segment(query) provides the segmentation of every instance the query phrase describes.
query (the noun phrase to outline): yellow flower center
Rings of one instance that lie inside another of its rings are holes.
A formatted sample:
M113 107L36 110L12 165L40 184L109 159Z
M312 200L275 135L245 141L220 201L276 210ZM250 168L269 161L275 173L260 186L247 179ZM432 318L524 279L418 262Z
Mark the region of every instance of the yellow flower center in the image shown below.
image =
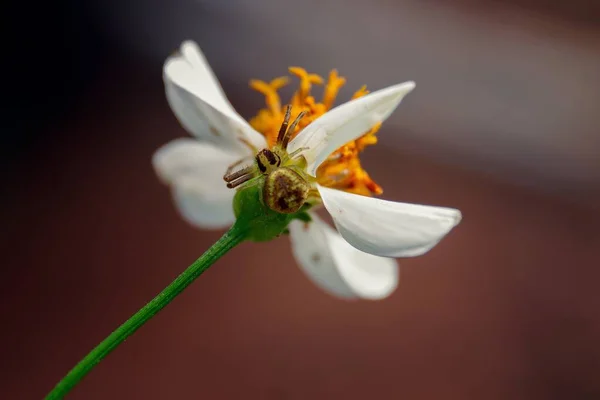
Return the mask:
M377 143L376 134L382 124L378 124L359 138L341 147L331 154L320 166L317 171L317 182L324 186L368 196L382 194L382 188L373 181L362 167L358 156L366 147ZM292 138L309 124L332 108L340 89L346 82L345 78L339 76L336 70L331 71L326 83L321 76L314 74L309 74L305 69L297 67L290 67L289 72L300 79L299 85L290 102L292 106L292 121L301 111L308 111L308 115L302 119L291 136ZM285 109L282 104L278 91L288 83L288 77L280 77L268 82L257 80L250 81L250 87L264 95L266 100L266 108L260 110L250 121L251 126L264 135L270 148L274 145L285 114ZM321 85L325 84L322 100L318 103L311 94L312 85ZM366 86L362 86L351 98L354 99L367 94Z

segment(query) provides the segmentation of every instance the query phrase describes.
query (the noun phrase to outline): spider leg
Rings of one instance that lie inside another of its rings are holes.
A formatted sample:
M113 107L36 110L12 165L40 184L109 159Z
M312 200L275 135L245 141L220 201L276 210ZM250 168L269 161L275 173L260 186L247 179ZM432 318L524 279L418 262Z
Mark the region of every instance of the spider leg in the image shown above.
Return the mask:
M278 140L277 142L282 148L286 149L292 134L293 134L296 128L296 127L300 121L307 113L307 111L303 111L301 112L300 112L287 131L281 137L281 130L280 132L280 136L278 136ZM289 106L289 110L291 110L291 106Z
M239 179L239 180L232 183L228 183L227 185L229 188L233 188L237 187L240 189L246 189L257 185L261 183L261 176L250 176L249 178L245 177ZM232 185L234 186L229 186Z
M295 150L287 156L291 159L292 159L296 156L301 152L305 150L308 150L308 147L302 147Z
M311 188L308 193L308 197L311 198L316 198L320 199L321 197L319 192L318 189L315 188Z
M276 144L281 144L286 134L289 122L290 119L292 106L291 105L287 105L284 119L280 128L277 139Z
M228 186L229 188L229 183L231 183L243 177L249 176L248 180L249 179L255 176L255 172L256 170L255 166L249 166L247 167L242 169L225 176L223 178L225 182L228 182Z
M315 188L311 188L308 193L306 203L312 206L314 206L322 203L322 200L319 191Z
M238 176L233 176L234 174L230 175L231 179L231 180L227 181L227 187L230 188L234 188L246 182L255 177L253 173L243 173L241 174L236 175Z
M237 167L242 164L243 164L250 159L254 157L248 156L230 165L224 175L225 176L230 175L233 171Z
M252 153L256 153L258 150L250 141L242 137L239 137L238 140L244 144L247 148L251 150Z

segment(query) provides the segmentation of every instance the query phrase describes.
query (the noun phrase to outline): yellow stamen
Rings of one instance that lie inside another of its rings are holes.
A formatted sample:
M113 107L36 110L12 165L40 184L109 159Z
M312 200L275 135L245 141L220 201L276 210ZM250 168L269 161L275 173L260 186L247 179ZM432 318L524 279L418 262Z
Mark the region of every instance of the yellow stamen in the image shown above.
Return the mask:
M345 78L339 76L337 70L334 69L330 72L327 84L325 88L322 102L326 109L330 109L332 106L338 94L340 88L344 86L346 82Z
M266 103L270 111L275 114L280 113L282 107L279 95L278 95L277 91L283 87L288 84L288 77L279 77L274 79L269 83L259 80L250 80L250 87L266 96Z
M361 88L354 93L351 99L353 100L364 96L365 95L369 93L370 92L366 89L366 85L363 85Z
M381 123L377 123L376 125L371 128L372 129L355 141L358 152L362 152L366 146L374 145L378 142L378 138L375 136L381 127Z
M300 85L299 89L295 94L292 100L292 106L297 107L302 106L306 99L309 94L313 84L319 85L323 84L323 78L318 75L314 74L309 74L305 69L298 67L289 67L289 72L296 76L300 79Z
M319 167L317 171L317 180L321 185L366 196L377 195L383 193L381 187L375 183L361 166L359 155L366 147L376 144L377 140L376 134L381 126L379 122L362 136L336 150ZM291 121L295 119L298 114L303 111L308 111L308 115L303 118L291 134L291 138L313 121L328 111L332 108L341 87L345 85L346 81L344 77L339 76L337 70L332 70L325 85L321 102L317 102L311 94L312 85L321 85L325 82L322 77L316 74L310 74L305 69L298 67L290 67L289 72L300 79L298 90L294 93L290 102L292 109ZM254 80L250 81L250 87L265 96L267 108L261 110L249 121L252 127L263 134L267 140L269 148L275 144L280 127L284 117L284 111L278 91L288 83L288 77L279 77L268 83L260 80ZM351 98L356 99L369 93L366 86L362 86Z

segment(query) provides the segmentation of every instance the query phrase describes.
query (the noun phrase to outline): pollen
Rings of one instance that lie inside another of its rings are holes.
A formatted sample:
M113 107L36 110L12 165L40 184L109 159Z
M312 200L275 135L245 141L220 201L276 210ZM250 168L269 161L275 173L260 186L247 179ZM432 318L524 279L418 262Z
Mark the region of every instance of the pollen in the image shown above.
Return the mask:
M361 164L359 156L367 147L377 143L377 134L381 124L377 124L358 139L341 147L331 154L320 166L317 171L317 181L321 185L365 196L378 195L382 193L382 188L372 180ZM288 72L299 80L298 88L293 94L289 103L292 107L292 120L302 111L308 112L291 134L291 139L309 124L332 108L337 98L339 91L346 83L346 79L338 74L335 69L330 72L327 81L317 74L308 73L305 69L298 67L289 67ZM265 96L266 107L260 110L250 121L251 126L264 135L270 148L275 144L285 113L278 91L289 83L289 77L280 77L267 82L259 80L250 80L250 87ZM311 93L314 85L323 87L322 99L318 102ZM370 92L363 86L352 95L352 99L362 97Z

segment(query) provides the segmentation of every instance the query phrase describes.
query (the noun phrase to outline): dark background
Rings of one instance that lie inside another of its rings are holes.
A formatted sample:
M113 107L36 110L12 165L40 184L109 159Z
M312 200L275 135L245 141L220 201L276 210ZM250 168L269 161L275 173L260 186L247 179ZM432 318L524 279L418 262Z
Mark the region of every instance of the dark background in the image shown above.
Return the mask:
M195 230L178 218L166 188L158 183L149 164L153 151L168 140L185 135L165 103L161 75L162 61L185 39L195 39L205 51L233 104L248 118L262 105L262 99L247 88L249 78L270 79L296 63L323 74L335 66L350 80L342 98L364 83L375 89L404 80L416 79L417 87L381 131L381 144L366 153L364 164L391 200L458 207L465 219L437 248L421 258L402 260L401 286L390 298L379 302L348 302L329 297L309 282L295 264L286 239L264 244L244 244L223 259L174 302L98 366L71 394L72 399L307 398L591 399L600 396L600 269L599 201L600 197L600 80L600 6L595 1L371 1L276 2L272 1L115 1L8 3L5 13L4 80L1 141L2 197L0 244L3 257L1 303L1 393L9 399L40 399L93 346L159 291L221 235Z

